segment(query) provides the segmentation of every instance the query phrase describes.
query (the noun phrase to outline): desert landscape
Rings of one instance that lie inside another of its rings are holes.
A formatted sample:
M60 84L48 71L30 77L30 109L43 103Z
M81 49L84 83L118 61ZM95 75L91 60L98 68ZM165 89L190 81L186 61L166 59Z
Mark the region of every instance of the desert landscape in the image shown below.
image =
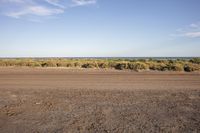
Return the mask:
M200 12L200 0L78 0L0 0L0 133L200 133Z
M146 72L122 71L110 69L78 69L56 68L42 68L20 67L0 67L0 132L5 133L31 132L35 133L50 132L54 133L69 132L88 132L92 133L97 132L169 132L177 132L184 133L192 132L196 133L200 132L200 72L167 72L150 71Z

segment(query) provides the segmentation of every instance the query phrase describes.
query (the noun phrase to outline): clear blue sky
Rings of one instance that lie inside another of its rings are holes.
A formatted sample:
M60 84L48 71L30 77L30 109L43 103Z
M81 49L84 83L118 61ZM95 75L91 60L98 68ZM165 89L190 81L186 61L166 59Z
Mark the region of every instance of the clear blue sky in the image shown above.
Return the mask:
M200 0L0 0L0 57L56 57L86 57L90 56L94 57L127 56L195 56L200 56Z

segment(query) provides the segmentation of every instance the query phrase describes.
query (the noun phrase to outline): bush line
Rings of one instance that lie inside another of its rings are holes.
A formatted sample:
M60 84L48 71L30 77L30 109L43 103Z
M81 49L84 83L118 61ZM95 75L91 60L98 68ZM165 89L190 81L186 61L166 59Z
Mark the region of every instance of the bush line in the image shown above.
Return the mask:
M21 59L0 59L0 65L1 67L12 66L17 66L38 67L59 67L80 68L89 68L108 69L106 68L121 70L127 70L142 71L146 70L161 71L184 71L189 72L196 71L200 71L200 58L194 58L190 60L178 60L180 59L174 60L158 60L148 59L144 60L144 59L140 60L124 59L65 59L61 58L43 59L23 59L19 58Z

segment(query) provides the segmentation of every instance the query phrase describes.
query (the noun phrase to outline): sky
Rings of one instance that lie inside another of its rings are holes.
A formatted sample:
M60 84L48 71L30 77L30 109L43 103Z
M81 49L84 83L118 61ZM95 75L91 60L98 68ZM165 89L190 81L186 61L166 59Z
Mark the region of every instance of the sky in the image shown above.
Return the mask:
M172 57L191 56L200 57L200 0L0 0L0 57L160 57L164 56Z

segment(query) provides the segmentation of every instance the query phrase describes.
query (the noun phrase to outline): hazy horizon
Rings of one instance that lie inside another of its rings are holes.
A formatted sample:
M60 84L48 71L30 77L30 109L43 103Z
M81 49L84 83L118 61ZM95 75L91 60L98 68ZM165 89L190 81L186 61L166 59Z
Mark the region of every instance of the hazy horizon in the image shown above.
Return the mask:
M0 0L0 57L4 58L9 57L83 57L200 57L200 7L199 9L200 1L198 0L169 0L165 1L155 0L150 1L142 0L85 0Z

